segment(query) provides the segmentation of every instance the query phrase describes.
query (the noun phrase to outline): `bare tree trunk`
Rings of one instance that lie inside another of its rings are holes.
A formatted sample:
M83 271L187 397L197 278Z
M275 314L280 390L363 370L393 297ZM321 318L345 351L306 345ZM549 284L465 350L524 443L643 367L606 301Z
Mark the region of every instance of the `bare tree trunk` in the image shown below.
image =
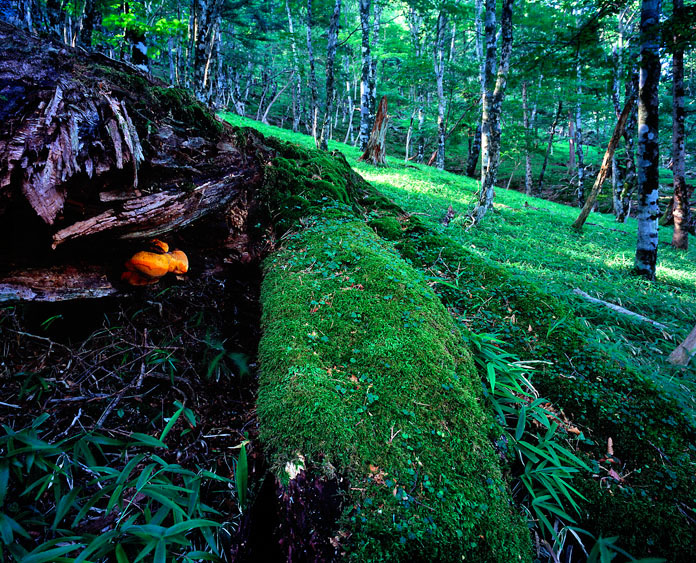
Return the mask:
M372 41L370 46L371 54L371 60L369 80L369 88L368 92L371 124L375 116L376 96L376 89L377 79L376 81L378 59L377 58L377 50L379 42L379 32L381 25L381 18L383 6L380 0L375 0L372 27Z
M434 60L434 66L436 77L436 84L438 100L438 139L436 165L438 169L443 170L445 163L445 137L446 133L445 114L445 99L443 86L445 61L444 52L445 31L447 24L447 15L441 10L438 16L437 21Z
M495 0L486 0L486 18L485 22L486 40L485 82L483 105L482 128L482 170L481 185L478 204L472 212L472 216L475 223L479 223L493 203L495 182L497 178L500 154L500 138L501 134L500 117L506 86L509 63L512 47L512 8L514 0L503 0L501 23L501 31L502 41L500 62L496 78L495 70L497 43L496 39Z
M691 331L684 341L680 343L670 355L668 359L669 362L675 365L685 366L688 365L693 356L696 355L696 325Z
M359 0L359 7L362 36L362 45L361 49L362 61L362 73L360 87L361 98L360 113L359 145L362 150L366 149L369 138L370 124L370 84L371 63L369 19L371 0Z
M387 112L387 99L384 95L379 105L367 147L362 155L358 160L367 162L379 166L386 166L386 155L385 142L388 123L390 118Z
M481 86L481 104L483 101L485 84L484 83L484 70L485 64L483 46L484 32L482 23L483 7L483 0L475 0L475 44L476 60L478 61L479 75L479 82ZM469 177L474 178L477 164L481 153L481 121L480 119L475 130L473 141L470 145L465 174Z
M625 164L626 172L623 178L623 183L619 196L619 212L616 217L616 222L623 223L630 213L633 193L635 192L638 186L636 169L634 157L634 138L636 133L637 111L635 106L627 121L624 134L625 148ZM638 77L636 69L631 72L630 78L626 80L625 91L625 99L638 95Z
M640 29L641 34L640 79L638 121L639 140L638 147L638 182L639 190L638 235L635 265L636 273L650 280L655 280L658 241L658 221L660 216L658 204L659 188L659 170L658 117L659 103L658 90L660 70L659 47L659 20L662 0L642 0Z
M479 158L481 150L481 123L479 122L476 127L469 151L468 156L465 174L469 177L474 178L476 168Z
M552 149L555 132L559 122L562 111L562 100L559 98L558 106L551 129L543 163L541 169L538 182L538 191L540 195L542 191L544 177L547 166L550 153Z
M311 134L316 143L318 140L318 113L319 109L318 104L318 92L315 68L315 61L313 52L312 31L312 0L307 0L306 30L306 34L309 68L309 83L311 98L311 105L310 109L311 113Z
M288 20L288 27L290 38L294 75L294 82L292 90L292 105L293 119L292 132L299 132L300 118L301 113L299 108L300 98L301 77L299 70L299 64L292 16L289 5L289 1L286 0L286 9Z
M413 112L412 112L406 137L405 148L405 156L404 161L407 162L410 160L410 146L412 135L414 122L417 112L417 108L414 108Z
M527 96L528 84L525 80L522 84L523 121L525 132L525 194L529 196L532 194L532 179L531 160L529 136L530 136L530 122L528 112L528 101Z
M209 91L209 82L211 78L210 65L214 39L217 34L217 28L223 3L223 0L194 0L193 8L194 28L198 33L192 37L194 54L193 59L193 89L199 101L206 102Z
M684 89L684 50L679 32L675 32L674 38L673 65L673 107L672 120L673 124L672 145L672 164L674 195L673 215L674 219L674 229L672 241L672 246L677 249L688 250L688 232L685 227L689 222L690 209L689 204L689 192L685 180L685 124ZM680 25L683 17L683 0L673 0L675 25Z
M575 135L574 128L575 128L571 110L568 110L568 128L569 150L568 172L570 176L574 170L576 165L575 148Z
M355 108L353 94L351 90L351 82L352 74L350 71L350 63L347 56L345 60L346 88L347 107L348 119L348 123L345 137L343 142L347 144L350 140L351 144L353 140L353 121Z
M626 121L634 105L634 99L629 97L620 115L609 143L599 172L590 194L586 200L579 216L573 224L573 227L578 230L581 229L585 222L596 201L597 197L608 174L615 150L622 135Z
M578 99L576 104L575 125L575 145L577 160L577 191L576 191L578 206L584 205L585 195L584 181L585 171L583 145L583 136L581 99L582 89L582 82L581 67L579 59L576 64L577 82L577 93Z
M327 58L326 63L326 105L321 133L317 148L324 150L328 149L327 141L329 125L333 108L334 96L335 91L334 86L334 65L337 43L339 22L341 6L341 0L335 0L335 6L330 21L328 33Z

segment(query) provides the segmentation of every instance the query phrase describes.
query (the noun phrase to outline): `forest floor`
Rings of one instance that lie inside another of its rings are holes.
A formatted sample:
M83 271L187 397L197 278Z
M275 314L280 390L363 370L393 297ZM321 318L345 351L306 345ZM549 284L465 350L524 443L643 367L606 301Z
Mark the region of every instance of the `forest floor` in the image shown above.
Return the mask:
M478 183L470 178L391 158L387 168L379 168L357 161L361 153L356 147L332 141L328 149L341 151L357 172L407 211L422 218L435 230L450 237L476 254L501 265L508 271L567 303L578 317L594 329L592 333L601 346L634 366L666 392L677 399L691 420L696 421L696 366L676 369L667 362L667 356L690 331L696 319L696 247L692 244L688 252L676 251L670 246L672 227L661 228L656 282L647 282L632 275L636 238L636 220L629 217L624 224L616 223L612 214L592 213L581 234L570 228L579 212L578 208L523 194L515 190L497 188L493 211L479 227L469 228L466 214L475 205ZM622 306L670 327L665 332L618 315L608 309L586 302L572 292L578 288L597 298ZM311 137L229 114L224 117L234 125L254 127L263 133L308 147L314 144ZM447 228L439 225L451 204L457 215ZM558 141L555 151L566 155L567 141ZM590 151L589 160L600 155ZM607 181L604 193L611 189Z

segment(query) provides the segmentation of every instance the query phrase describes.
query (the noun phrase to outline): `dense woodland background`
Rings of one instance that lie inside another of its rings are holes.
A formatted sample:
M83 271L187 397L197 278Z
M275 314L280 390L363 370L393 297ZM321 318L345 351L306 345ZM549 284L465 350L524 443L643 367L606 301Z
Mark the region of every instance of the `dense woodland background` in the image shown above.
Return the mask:
M0 17L27 34L1 24L0 77L2 215L0 341L4 353L0 410L0 555L23 561L239 558L437 560L465 553L475 560L607 561L638 556L693 560L695 466L696 354L696 274L692 204L696 172L696 6L692 0L582 1L171 0L0 0ZM119 280L124 259L150 244L154 234L187 251L192 271L136 290ZM42 173L54 156L66 176Z

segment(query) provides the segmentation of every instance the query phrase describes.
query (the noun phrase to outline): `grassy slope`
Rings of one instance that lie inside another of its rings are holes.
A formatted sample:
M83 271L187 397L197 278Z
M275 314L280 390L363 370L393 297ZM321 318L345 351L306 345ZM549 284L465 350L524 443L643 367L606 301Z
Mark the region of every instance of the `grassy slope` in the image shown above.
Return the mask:
M670 392L689 410L696 408L696 366L685 371L673 369L666 361L666 356L691 329L696 317L696 244L686 253L673 250L670 245L672 228L661 228L656 283L650 283L629 275L635 254L636 221L630 217L625 224L617 224L609 214L591 214L582 233L578 234L569 227L578 215L578 209L503 189L496 190L495 210L480 227L468 230L463 216L476 200L477 182L469 178L418 165L404 166L402 162L389 158L390 168L382 169L357 162L360 152L354 147L333 141L329 143L329 150L340 150L359 173L407 211L418 214L436 229L442 231L439 222L450 204L460 215L447 230L447 235L479 255L499 263L509 272L520 275L571 306L575 315L582 316L597 329L595 335L604 346L611 348L655 380L658 386ZM676 340L670 340L651 327L618 316L612 312L586 302L572 293L573 288L582 289L591 295L623 306L667 325ZM313 148L312 138L228 114L232 124L255 127L263 133Z
M625 479L604 492L592 478L577 484L589 498L580 524L606 535L620 534L622 544L637 554L661 553L691 557L690 529L683 514L693 500L694 436L676 409L658 396L651 380L672 393L689 412L691 396L688 384L694 373L671 374L660 355L674 346L651 328L623 320L577 299L570 291L577 286L667 323L674 332L684 335L696 310L693 285L695 271L688 258L661 247L659 281L652 285L626 275L631 266L636 224L617 225L608 217L593 215L583 235L576 235L568 228L577 210L498 189L496 211L481 228L467 230L460 218L441 235L438 220L451 203L460 213L474 201L475 182L423 167L406 167L395 161L388 170L357 164L356 169L406 209L418 214L427 230L410 228L411 219L393 232L380 233L396 241L401 254L456 289L441 286L440 297L462 323L478 331L498 332L522 359L544 359L550 363L540 365L535 379L542 392L564 408L595 442L588 453L596 461L606 453L606 438L613 437L616 454L624 463L616 468ZM311 147L311 139L273 128L261 130ZM354 149L336 144L332 148L341 148L352 163L358 155ZM669 240L669 234L663 230L661 240Z

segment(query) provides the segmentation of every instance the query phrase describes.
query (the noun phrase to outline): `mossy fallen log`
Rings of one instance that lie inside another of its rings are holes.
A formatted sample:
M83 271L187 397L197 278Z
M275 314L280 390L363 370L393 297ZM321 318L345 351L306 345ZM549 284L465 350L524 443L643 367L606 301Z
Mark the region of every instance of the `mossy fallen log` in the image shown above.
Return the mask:
M307 473L323 480L344 479L346 491L340 500L343 514L331 537L318 538L338 555L346 554L358 560L518 561L530 559L529 535L519 512L511 501L486 430L489 423L479 403L480 384L469 353L452 319L423 278L360 220L350 219L340 206L334 206L335 219L307 218L303 231L288 238L283 250L267 259L262 294L264 335L260 344L261 375L258 404L261 434L278 476L287 482L303 465ZM315 549L317 538L312 545L291 545L288 549ZM313 524L309 516L304 520L308 535Z

